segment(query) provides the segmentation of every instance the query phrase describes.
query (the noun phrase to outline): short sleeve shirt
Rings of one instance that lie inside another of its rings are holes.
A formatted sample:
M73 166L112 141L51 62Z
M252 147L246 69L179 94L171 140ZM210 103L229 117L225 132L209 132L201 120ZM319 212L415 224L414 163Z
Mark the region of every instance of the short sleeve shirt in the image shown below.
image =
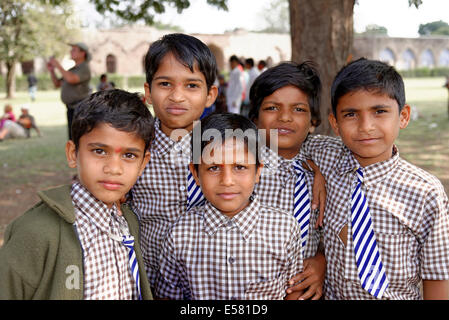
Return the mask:
M71 84L62 79L61 92L61 99L63 103L67 105L79 102L85 98L90 94L90 90L89 83L91 78L91 74L88 62L83 62L80 64L75 66L68 70L69 71L75 74L80 78L80 82L76 84Z
M301 167L305 157L299 154L292 159L286 159L276 153L269 148L265 146L261 148L261 161L264 165L260 179L260 182L256 185L255 190L259 200L262 204L284 211L288 212L293 215L294 209L294 191L297 178L297 174L293 166L295 161L299 163ZM320 232L314 226L318 217L318 213L311 212L309 226L308 236L304 252L304 258L315 256L320 240ZM314 176L312 171L303 169L305 176L306 183L308 187L310 202L312 199L312 188Z
M388 299L421 299L420 286L422 279L431 280L449 280L449 232L448 199L441 182L432 175L400 158L397 149L394 145L391 159L364 167L364 179L362 188L368 202L375 235L379 251L389 284L383 298ZM327 199L324 223L324 241L327 269L325 284L325 299L375 299L362 288L359 281L352 240L351 219L351 195L357 183L355 170L360 166L348 148L344 146L341 139L323 136L313 136L304 146L306 153L320 168L327 181ZM339 236L345 224L349 228L346 246Z
M163 246L159 273L156 287L155 296L162 298L179 299L206 300L248 299L255 300L283 299L286 294L288 280L302 270L302 260L300 244L300 228L291 214L260 205L255 198L250 205L232 218L227 217L207 202L204 206L191 209L171 229Z

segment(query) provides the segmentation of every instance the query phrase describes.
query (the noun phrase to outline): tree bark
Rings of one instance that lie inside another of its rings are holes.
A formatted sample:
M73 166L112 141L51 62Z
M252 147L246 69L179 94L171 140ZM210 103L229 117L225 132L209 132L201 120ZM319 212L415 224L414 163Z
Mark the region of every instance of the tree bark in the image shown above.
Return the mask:
M14 97L15 87L15 62L6 62L5 64L7 69L6 74L6 98L9 99Z
M321 125L314 131L322 134L331 134L331 128L328 121L328 116L331 111L330 94L330 90L333 79L338 71L351 59L351 55L353 39L353 11L355 0L289 0L292 52L292 60L298 62L309 60L314 61L318 66L323 88L322 93L320 110L321 116Z

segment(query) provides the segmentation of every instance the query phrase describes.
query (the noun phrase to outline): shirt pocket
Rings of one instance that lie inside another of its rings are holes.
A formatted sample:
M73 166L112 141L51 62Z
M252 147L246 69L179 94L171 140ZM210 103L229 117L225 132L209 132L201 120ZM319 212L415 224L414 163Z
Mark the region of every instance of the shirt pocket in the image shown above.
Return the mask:
M245 299L250 300L282 300L286 295L286 280L284 274L280 273L276 278L269 280L263 280L247 284L245 291Z

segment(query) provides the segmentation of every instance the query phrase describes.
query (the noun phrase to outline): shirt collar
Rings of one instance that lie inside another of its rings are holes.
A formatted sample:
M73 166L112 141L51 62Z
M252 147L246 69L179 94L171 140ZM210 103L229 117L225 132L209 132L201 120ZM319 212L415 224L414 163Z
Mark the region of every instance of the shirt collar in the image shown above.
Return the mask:
M273 171L278 171L276 170L282 171L286 173L296 174L296 173L293 167L293 162L297 161L301 163L306 160L304 156L301 152L297 154L294 158L290 159L286 159L275 152L268 147L264 145L261 149L261 161L264 165L264 170ZM302 163L301 166L302 168Z
M78 182L74 182L72 186L71 194L74 207L77 208L80 213L86 215L91 222L96 225L97 228L106 233L110 233L110 220L114 217L118 217L118 212L117 208L115 204L109 209L106 204L99 200L94 197L85 187Z
M258 221L260 206L258 201L255 197L247 207L233 217L229 218L207 201L204 207L205 232L211 235L215 234L219 228L231 228L235 226L237 227L245 240L248 240L252 233Z
M152 145L152 150L153 148L155 154L165 155L173 151L177 152L181 152L186 155L190 158L191 150L191 140L192 132L182 137L180 141L174 141L161 130L161 126L160 119L156 118L154 126L155 130L155 138Z
M378 162L363 168L364 178L364 185L368 187L382 180L392 169L392 168L396 167L399 161L399 151L397 147L393 144L393 152L392 156L388 159L381 162ZM338 161L337 165L337 169L340 173L342 175L349 172L354 172L361 166L358 162L354 157L351 151L345 146L344 151L342 157Z

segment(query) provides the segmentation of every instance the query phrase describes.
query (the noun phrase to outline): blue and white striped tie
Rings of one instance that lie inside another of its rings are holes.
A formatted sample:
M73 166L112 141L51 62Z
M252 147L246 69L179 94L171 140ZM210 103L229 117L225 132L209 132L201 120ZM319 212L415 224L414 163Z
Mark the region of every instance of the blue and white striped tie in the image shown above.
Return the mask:
M122 243L128 250L129 264L132 275L134 280L136 284L138 296L138 300L142 300L140 284L138 263L134 249L134 237L130 235L127 236L123 235L123 238Z
M196 183L190 170L188 170L187 183L188 198L187 201L187 210L189 210L194 207L196 206L200 206L204 204L206 199L205 199L200 187Z
M294 195L294 216L297 220L300 226L301 232L301 243L303 248L305 247L307 239L309 227L311 210L309 194L307 186L305 179L305 174L301 166L299 161L295 161L293 166L297 175L297 179L295 184Z
M371 217L367 201L361 187L363 180L363 171L359 167L356 171L358 180L356 188L352 195L351 207L352 225L352 236L359 277L361 282L362 287L372 295L381 299L388 286L389 282L386 276L385 272L378 249L376 239L373 231Z

